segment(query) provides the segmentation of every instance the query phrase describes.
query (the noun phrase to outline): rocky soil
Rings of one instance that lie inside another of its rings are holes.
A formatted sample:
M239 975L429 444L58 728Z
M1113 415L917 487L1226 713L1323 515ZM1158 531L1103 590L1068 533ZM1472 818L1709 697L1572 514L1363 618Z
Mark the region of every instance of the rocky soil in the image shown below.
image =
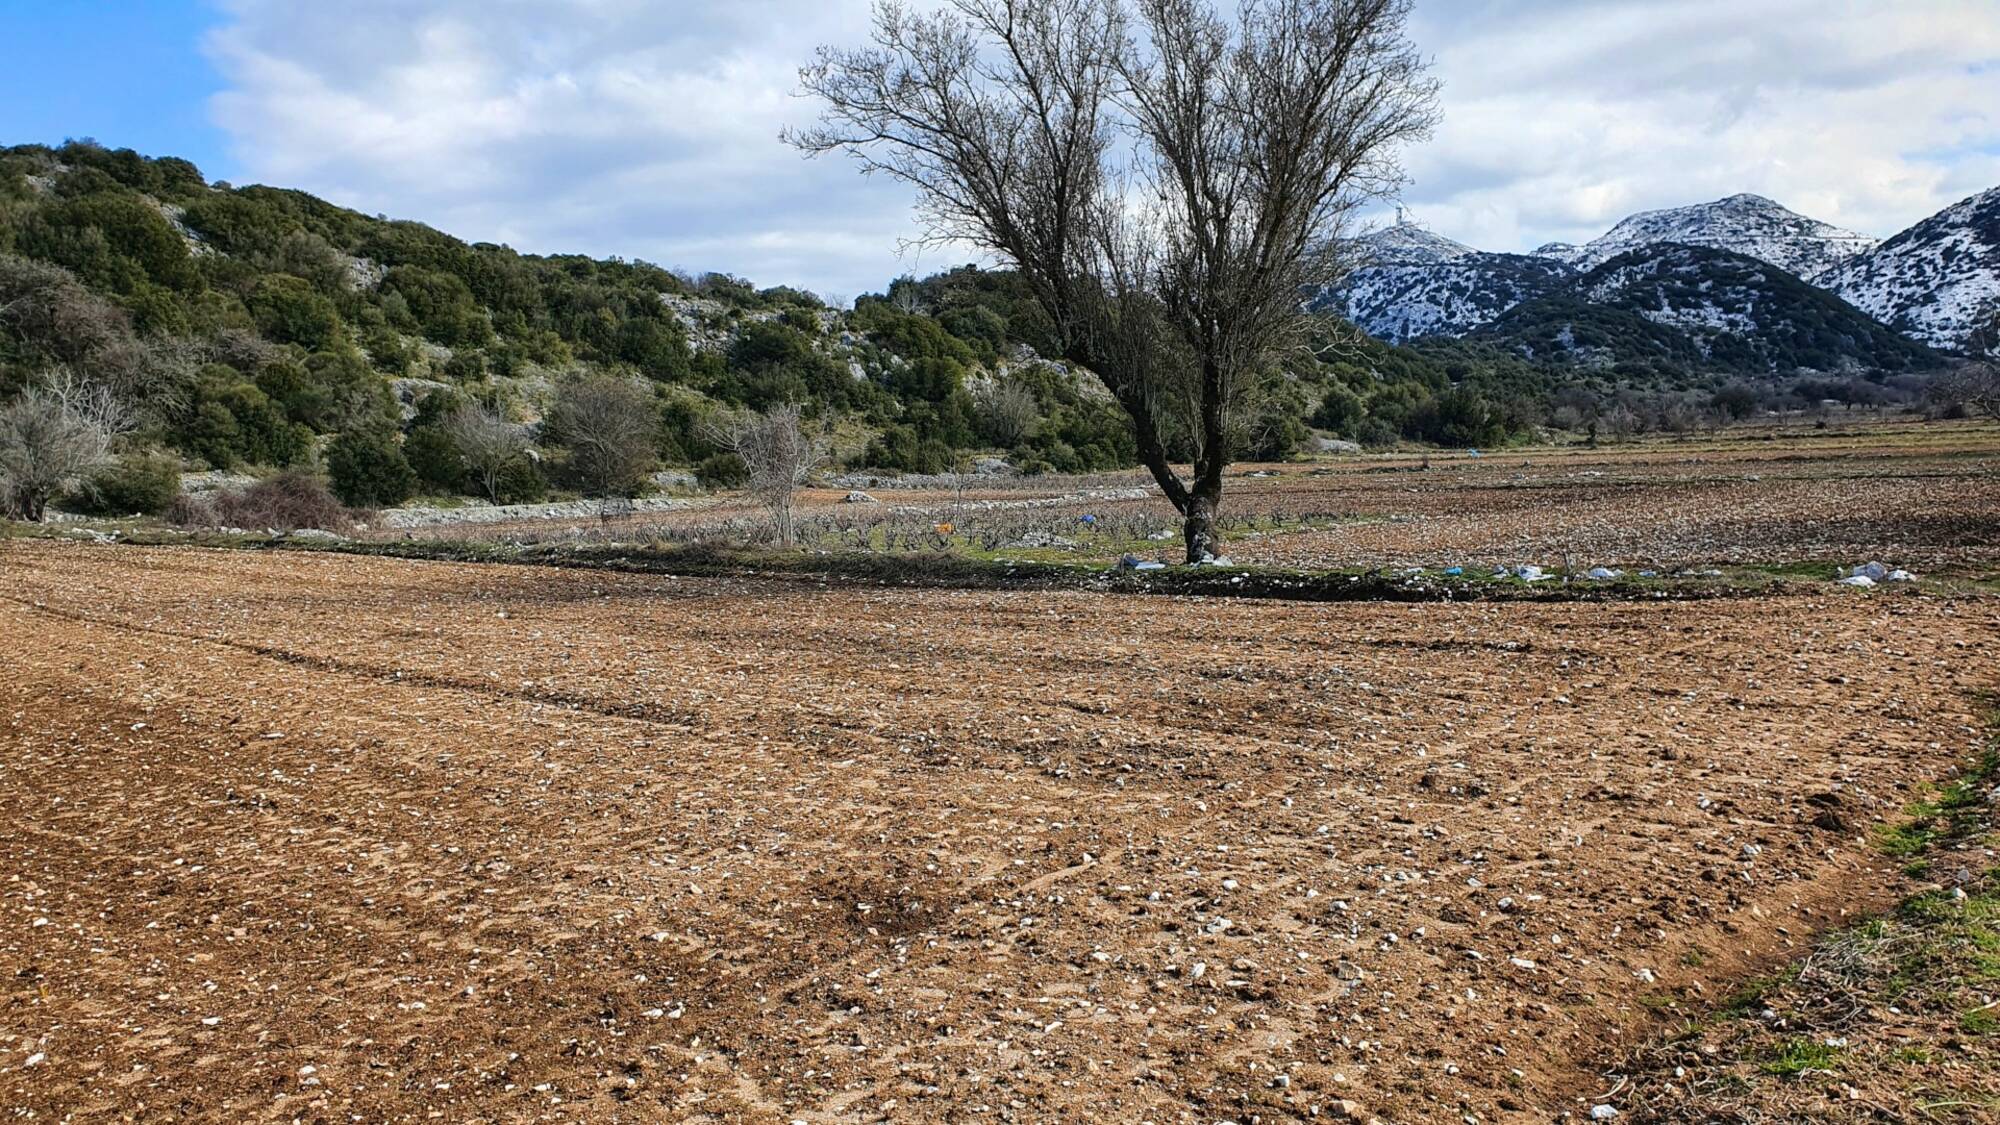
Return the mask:
M1076 594L874 590L357 558L13 541L0 546L0 632L12 639L0 703L0 1105L39 1118L809 1121L1539 1121L1591 1112L1603 1068L1664 1025L1649 996L1716 994L1906 888L1866 835L1968 754L2000 641L2000 602L1899 590L1692 603L1320 605Z

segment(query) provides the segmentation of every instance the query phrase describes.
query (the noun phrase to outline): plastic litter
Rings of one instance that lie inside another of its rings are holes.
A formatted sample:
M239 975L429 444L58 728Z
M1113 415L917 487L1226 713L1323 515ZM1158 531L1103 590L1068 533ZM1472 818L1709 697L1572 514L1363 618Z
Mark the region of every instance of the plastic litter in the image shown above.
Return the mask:
M1615 579L1623 576L1623 570L1599 566L1593 568L1586 572L1586 577L1602 580Z
M1455 577L1464 575L1465 571L1462 566L1453 566L1441 571L1443 575Z
M1856 574L1840 580L1840 585L1865 588L1877 585L1874 579L1865 574Z

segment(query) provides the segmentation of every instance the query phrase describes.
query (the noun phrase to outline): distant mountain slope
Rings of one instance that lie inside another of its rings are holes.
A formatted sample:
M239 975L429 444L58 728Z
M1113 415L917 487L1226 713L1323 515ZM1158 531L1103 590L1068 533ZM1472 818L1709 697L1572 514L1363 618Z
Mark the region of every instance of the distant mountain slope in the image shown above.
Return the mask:
M1982 315L1990 316L2000 303L2000 186L1958 202L1817 279L1848 302L1893 327L1938 349L1961 350Z
M1484 253L1469 251L1444 260L1414 264L1365 266L1322 295L1317 305L1336 310L1374 337L1397 344L1426 336L1459 336L1489 322L1520 303L1542 295L1574 278L1576 272L1561 263L1526 255Z
M1941 362L1935 352L1902 336L1830 294L1765 261L1707 247L1666 244L1628 251L1544 296L1519 305L1471 335L1529 358L1608 368L1624 365L1687 367L1744 374L1794 371L1901 371L1933 368Z
M1434 265L1479 253L1474 248L1434 233L1414 222L1402 221L1393 226L1359 237L1353 244L1365 266L1381 268Z
M1770 262L1802 278L1813 278L1874 247L1877 240L1795 213L1771 200L1752 194L1740 194L1712 202L1635 214L1618 223L1608 233L1579 248L1554 243L1536 252L1587 272L1624 253L1654 245L1672 243L1720 249Z

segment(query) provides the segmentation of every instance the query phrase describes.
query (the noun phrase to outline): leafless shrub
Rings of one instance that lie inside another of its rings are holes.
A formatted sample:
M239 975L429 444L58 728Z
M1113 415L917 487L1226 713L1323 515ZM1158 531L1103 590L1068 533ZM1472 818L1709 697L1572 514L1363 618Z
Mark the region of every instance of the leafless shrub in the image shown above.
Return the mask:
M796 405L777 405L763 413L717 421L709 427L710 439L718 446L737 454L748 472L747 490L773 512L780 547L790 548L796 544L793 520L794 493L828 458L831 437L822 426L808 426Z
M352 530L360 514L340 503L320 477L300 470L289 470L241 489L198 495L182 494L166 515L170 522L187 527L288 531L315 529L342 533Z
M9 255L0 255L0 326L26 344L30 352L55 362L78 364L104 348L133 339L129 315L124 310L90 292L69 271L50 264Z
M1016 380L1004 378L981 384L974 396L983 429L988 439L1003 447L1013 447L1032 437L1040 421L1039 403L1031 390Z
M2000 361L1977 359L1958 364L1935 380L1930 391L1933 400L1947 407L1959 407L1969 414L1981 415L1991 420L2000 420Z
M477 482L488 499L498 503L500 487L508 472L527 460L531 453L531 443L524 427L507 421L491 410L469 404L457 408L444 422L445 431L456 447L469 473Z
M52 495L83 483L91 473L111 463L114 439L130 427L123 407L105 386L84 380L67 368L56 368L0 410L0 506L13 518L39 522Z
M567 383L560 390L547 422L552 435L568 454L567 470L587 494L598 497L629 497L635 493L656 462L657 417L651 396L632 380L597 375Z

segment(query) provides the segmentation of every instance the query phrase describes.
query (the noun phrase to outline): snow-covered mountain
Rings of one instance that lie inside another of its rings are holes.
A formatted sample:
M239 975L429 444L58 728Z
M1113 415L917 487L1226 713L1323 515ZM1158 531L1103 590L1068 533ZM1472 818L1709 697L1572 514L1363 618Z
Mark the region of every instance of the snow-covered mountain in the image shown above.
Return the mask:
M1906 334L1940 349L1962 351L1982 318L2000 315L2000 186L1963 200L1897 235L1866 254L1855 257L1815 280L1859 309Z
M1400 221L1394 225L1355 239L1352 246L1364 268L1384 268L1434 265L1477 253L1474 248L1437 234L1414 222Z
M1834 359L1894 370L1908 358L1889 354L1875 330L1885 325L1925 346L1956 352L2000 310L2000 187L1963 201L1885 242L1803 216L1759 195L1741 194L1704 204L1634 214L1583 247L1553 242L1527 255L1486 253L1405 221L1355 241L1363 266L1313 300L1316 306L1338 311L1371 335L1398 345L1418 338L1474 334L1510 316L1527 352L1538 348L1521 334L1524 320L1582 324L1593 319L1579 308L1615 309L1622 325L1611 334L1629 343L1643 336L1685 358L1693 345L1701 363L1750 362L1758 369L1815 365ZM1737 341L1758 334L1797 335L1800 320L1821 338L1742 348ZM1713 255L1697 260L1682 252L1695 247L1752 263L1728 265ZM1691 280L1725 288L1702 300L1688 288ZM1564 307L1552 321L1531 307L1549 301ZM1631 290L1642 278L1654 279L1646 297ZM1810 286L1829 298L1825 303L1803 299ZM1750 277L1760 263L1775 272Z
M1587 366L1641 368L1661 365L1747 374L1807 370L1827 372L1920 370L1936 366L1939 357L1832 295L1761 259L1713 248L1670 243L1639 247L1540 297L1515 308L1471 334L1530 358L1562 360Z
M1527 255L1485 253L1431 232L1413 223L1403 222L1356 240L1355 247L1364 265L1314 300L1315 307L1334 309L1375 338L1396 343L1427 336L1458 336L1486 323L1525 300L1539 296L1575 276L1575 271L1559 262Z
M1797 214L1769 199L1751 194L1741 194L1708 203L1639 213L1626 218L1601 237L1579 248L1553 244L1536 252L1586 272L1621 254L1652 245L1670 243L1708 247L1746 255L1774 264L1801 278L1814 278L1877 246L1877 240Z
M1459 336L1492 320L1517 305L1545 293L1575 277L1575 271L1559 262L1530 256L1473 252L1434 264L1394 267L1367 267L1354 272L1322 300L1322 307L1331 305L1373 337L1395 344L1427 336Z

